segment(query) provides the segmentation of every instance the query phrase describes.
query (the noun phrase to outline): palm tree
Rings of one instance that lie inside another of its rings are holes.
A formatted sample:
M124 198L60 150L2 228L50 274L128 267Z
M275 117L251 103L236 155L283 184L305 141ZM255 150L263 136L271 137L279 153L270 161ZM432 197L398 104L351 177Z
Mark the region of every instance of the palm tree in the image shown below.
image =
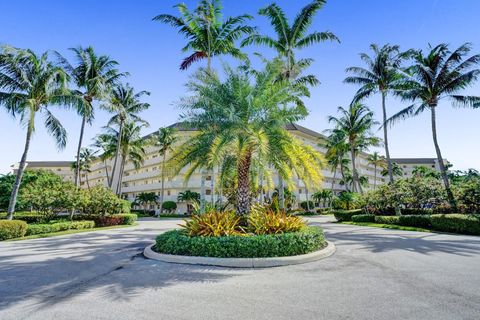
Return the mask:
M51 105L68 105L72 103L72 98L67 87L68 77L62 69L53 65L48 59L48 54L36 55L32 50L25 50L9 47L3 47L0 56L0 106L3 106L19 115L22 124L27 129L24 149L16 176L9 203L7 218L11 220L14 214L19 189L26 163L32 136L35 130L36 115L44 116L44 124L48 132L54 139L58 148L64 149L67 139L67 132L56 117L52 113L50 109Z
M162 157L161 180L161 187L160 204L161 210L163 210L162 206L164 201L164 193L165 171L166 157L168 152L171 151L173 146L177 139L176 130L172 127L165 127L158 130L158 131L152 138L153 145L159 148L159 153Z
M146 206L151 203L156 203L157 201L157 197L154 192L140 192L135 198L135 202L142 206L144 211L144 214L146 214Z
M394 176L400 177L404 175L403 169L396 163L394 161L392 164L392 172ZM381 171L381 175L385 177L389 175L388 169L384 169Z
M333 195L333 192L330 190L324 189L319 191L318 191L313 194L312 197L316 202L320 204L322 201L323 203L323 207L326 208L327 206L327 202L328 202L332 199Z
M189 214L191 211L191 207L192 203L199 203L200 201L200 194L196 192L194 192L190 190L186 190L184 191L179 193L177 199L177 201L182 202L186 202L187 204L187 210Z
M91 165L95 159L95 157L96 151L86 148L82 148L80 155L80 162L78 163L80 167L80 171L79 169L80 175L83 171L85 173L87 188L90 189L89 181L88 179L88 175L91 171ZM76 170L77 162L73 162L70 167L74 170ZM81 180L81 174L79 177L79 182L81 186L82 181Z
M116 125L119 129L119 135L120 139L118 139L116 149L114 161L111 175L111 179L108 184L110 188L112 188L113 180L115 176L118 159L120 155L122 141L121 140L124 126L126 122L134 122L147 124L147 122L138 116L139 113L149 108L151 104L139 101L144 95L150 95L150 93L146 91L142 91L135 93L133 88L128 84L118 84L111 89L108 99L102 106L109 111L115 113L108 122L108 126Z
M308 29L311 25L315 14L322 8L326 1L324 0L315 0L301 9L301 10L290 25L287 19L285 13L275 2L266 7L259 10L259 14L268 18L274 30L276 38L274 38L256 33L250 35L242 41L242 46L253 44L266 46L275 49L279 57L285 59L286 65L285 71L283 74L286 79L292 79L296 77L296 69L300 61L300 64L308 61L309 59L296 61L295 56L295 51L327 40L336 41L340 41L332 32L313 32L308 34Z
M107 160L111 159L116 152L114 146L110 145L110 141L109 140L106 136L102 135L97 135L94 140L93 147L97 148L100 153L99 159L103 162L104 167L107 181L107 186L109 186L110 180L110 175L108 170L107 161Z
M57 53L59 63L71 77L78 90L73 91L78 98L76 103L77 112L82 118L79 140L77 150L76 158L75 185L78 186L78 179L80 167L79 163L85 127L86 123L91 124L94 118L94 111L93 102L96 100L103 100L107 95L112 85L116 84L122 76L128 75L125 73L120 73L116 68L118 64L115 60L111 60L109 56L96 54L93 47L90 46L86 48L78 47L69 49L75 54L75 64L73 65L61 55Z
M267 67L264 71L251 73L242 69L226 69L224 81L207 72L199 74L189 85L193 95L182 100L180 106L187 111L184 118L189 125L198 129L199 133L183 144L171 157L172 165L177 174L184 167L189 166L186 175L187 181L196 169L218 166L223 163L225 157L232 157L236 170L237 210L238 214L247 214L250 209L251 170L255 170L254 159L269 159L264 161L272 165L284 179L290 180L293 174L310 184L321 182L322 156L311 147L304 145L288 133L285 128L286 124L300 120L308 114L300 98L304 91L288 82L280 82L274 81L278 75L275 68Z
M259 14L268 17L276 35L276 39L269 36L253 33L242 41L242 47L253 44L266 46L276 50L279 59L283 59L284 67L281 73L281 77L287 81L292 81L300 75L301 71L310 65L312 61L311 59L301 59L297 61L295 58L295 51L308 47L314 44L329 40L340 41L332 32L317 32L307 33L315 15L325 4L326 0L315 0L301 9L290 26L283 10L275 3L259 10ZM300 83L307 83L311 85L317 85L318 81L314 75L308 75L296 80ZM279 197L279 202L280 208L284 208L284 183L283 178L279 177L280 192Z
M184 52L193 52L181 62L180 70L186 70L195 62L205 59L207 60L207 70L211 72L211 63L213 57L223 55L229 55L243 60L247 58L235 45L235 41L241 37L250 34L254 32L254 28L243 24L253 18L249 15L242 15L234 17L230 17L224 21L222 18L222 7L219 0L201 0L198 6L194 11L190 11L186 4L182 3L175 6L179 11L181 16L177 17L172 15L166 14L157 15L153 20L168 24L178 29L178 32L184 35L189 41L182 50Z
M340 172L343 180L345 177L345 171L348 167L349 161L345 156L349 149L347 142L346 144L345 134L340 131L335 131L327 137L324 146L326 149L326 157L328 165L333 173L333 177L331 185L331 190L333 193L334 185L338 168L340 167Z
M408 68L404 81L404 89L401 93L401 98L415 102L388 119L390 123L420 114L426 110L430 110L432 135L441 174L445 187L450 205L455 209L456 203L448 179L447 172L437 138L436 113L439 102L444 99L449 99L455 105L459 107L469 107L476 108L480 107L480 96L467 96L459 94L460 91L473 84L477 79L480 73L480 69L476 69L480 61L480 55L467 56L471 50L471 45L467 42L452 52L446 44L440 44L434 47L428 46L428 52L418 51L413 56L414 62L412 66Z
M196 9L192 13L184 3L175 6L180 12L181 17L176 17L172 15L164 14L159 15L153 18L153 20L168 24L178 29L179 33L183 34L189 41L181 51L186 52L195 51L184 59L180 67L181 70L187 70L194 62L207 59L207 72L212 73L213 71L211 64L213 56L228 55L244 60L247 58L235 45L235 41L241 37L250 34L256 29L243 24L253 18L248 15L242 15L234 17L230 17L224 22L221 15L222 7L219 0L201 0ZM202 169L201 176L201 190L200 212L205 212L205 187L206 171Z
M99 135L100 139L104 139L108 141L110 145L109 149L116 149L118 144L118 139L121 139L120 150L120 154L121 160L120 164L119 177L115 190L116 194L120 196L121 195L122 183L126 161L130 161L137 170L140 168L144 161L146 154L145 150L149 142L140 135L142 128L146 126L144 123L138 124L134 122L126 122L123 128L121 137L119 137L119 130L112 127L105 127L105 133Z
M377 169L378 167L383 168L385 165L385 158L382 156L377 152L374 152L368 156L367 160L369 164L374 166L374 190L376 189L377 179ZM389 177L391 172L392 174L392 170L391 165L390 168L386 170L388 171L388 172Z
M371 44L370 47L374 54L372 58L366 53L360 53L361 60L366 64L366 68L360 67L350 67L345 70L353 75L345 78L344 82L361 85L355 96L354 100L358 101L371 95L377 93L381 94L383 123L387 122L386 100L387 94L398 89L401 77L398 70L401 66L402 61L412 53L411 51L404 52L400 52L399 46L392 46L387 44L380 48L375 44ZM384 145L388 169L389 182L393 184L394 178L392 171L392 166L389 149L388 138L388 127L383 125Z
M337 117L331 116L327 119L336 126L334 129L329 131L335 134L344 134L350 150L352 169L352 183L353 191L363 192L356 166L356 154L361 151L365 150L370 146L378 145L379 139L373 136L370 131L372 127L376 124L373 117L373 112L366 106L358 102L352 102L348 109L341 107L337 107L341 117Z

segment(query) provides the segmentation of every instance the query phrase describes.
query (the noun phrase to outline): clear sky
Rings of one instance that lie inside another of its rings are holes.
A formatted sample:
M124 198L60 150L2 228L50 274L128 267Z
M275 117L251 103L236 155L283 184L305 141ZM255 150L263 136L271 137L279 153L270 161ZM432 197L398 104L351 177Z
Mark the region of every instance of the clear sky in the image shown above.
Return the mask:
M169 26L150 21L152 17L161 13L177 13L172 7L178 0L104 1L16 0L2 2L0 16L0 43L31 49L37 52L54 49L70 57L67 47L92 45L98 53L107 54L118 61L122 70L130 72L129 82L138 90L147 90L152 93L148 100L153 106L142 115L151 124L145 134L172 123L178 119L179 110L175 108L175 103L185 92L184 85L191 71L183 72L178 70L179 63L185 55L179 51L185 40ZM311 98L306 101L311 115L300 124L321 132L328 128L327 116L336 112L337 105L348 105L356 90L355 86L343 84L346 66L362 65L357 54L368 51L369 44L399 44L402 49L424 48L429 44L448 43L455 47L467 41L473 43L475 53L480 52L480 0L404 0L400 1L370 0L330 0L317 16L311 30L331 30L341 39L341 43L324 43L303 51L300 55L316 59L310 71L320 79L321 85L313 89ZM443 101L438 110L439 141L444 156L452 162L457 169L480 168L480 110L455 109ZM391 128L390 143L392 157L435 157L429 114L425 114L415 119L410 119ZM74 160L81 119L73 112L52 108L69 132L67 148L61 152L57 151L51 137L46 134L39 119L29 154L28 160ZM11 164L19 161L23 150L25 131L17 121L0 109L0 173L8 173ZM242 1L224 0L225 16L248 13L256 17L250 24L258 26L261 33L270 33L271 29L266 19L257 15L258 9L268 4L271 0L246 0ZM89 144L110 116L103 112L97 112L94 124L86 129L85 144ZM285 9L291 19L308 0L277 0L278 4ZM387 106L391 114L401 109L402 103L390 97ZM380 98L375 95L367 103L380 117ZM254 47L247 50L248 54L257 51L273 57L271 49ZM480 82L465 92L480 95ZM193 6L198 2L189 0L186 4Z

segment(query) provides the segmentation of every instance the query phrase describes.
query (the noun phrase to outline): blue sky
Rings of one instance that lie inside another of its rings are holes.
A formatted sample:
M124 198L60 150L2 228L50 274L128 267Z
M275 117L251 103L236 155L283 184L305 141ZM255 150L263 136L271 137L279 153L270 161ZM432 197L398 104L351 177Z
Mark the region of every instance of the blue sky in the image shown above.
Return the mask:
M91 45L100 53L109 55L118 61L122 70L130 72L129 82L138 90L146 90L152 93L147 100L153 106L142 115L151 123L145 134L177 121L179 111L174 104L185 92L184 86L191 71L182 72L177 69L184 54L179 51L185 41L171 27L150 21L152 17L161 13L177 13L172 7L177 0L105 1L16 0L3 2L0 23L0 43L31 49L40 52L51 49L59 51L69 57L68 47ZM320 79L321 85L313 89L311 98L305 101L311 113L301 124L320 132L328 128L327 116L336 112L337 105L348 105L356 90L355 86L343 84L346 66L362 65L357 53L368 52L369 43L383 43L399 44L402 49L424 48L429 44L448 43L455 47L467 41L473 43L475 53L480 52L480 19L480 0L408 0L396 1L374 0L330 0L317 16L311 30L331 30L341 39L341 43L324 43L300 52L300 56L316 59L310 71ZM444 156L450 160L457 169L480 168L480 151L478 139L480 135L480 110L455 109L443 101L438 110L439 141ZM429 114L425 114L415 119L410 119L392 128L390 142L392 157L434 157ZM74 112L53 108L54 113L59 117L69 134L67 148L60 153L43 128L39 118L29 154L29 160L73 160L76 147L81 119ZM8 173L11 164L19 161L23 150L25 131L17 121L0 109L0 173ZM225 16L249 13L255 17L251 24L257 26L262 33L272 33L266 19L257 15L258 9L268 4L272 0L240 1L224 0ZM86 130L85 141L88 145L110 116L97 111L94 124ZM278 4L285 9L291 19L308 0L277 0ZM375 112L380 117L380 97L374 96L366 102ZM404 105L391 97L387 106L391 115ZM245 50L249 53L257 51L269 56L274 54L270 49L254 47ZM480 82L464 92L480 95ZM197 1L186 1L187 5L194 6ZM235 63L228 58L226 62Z

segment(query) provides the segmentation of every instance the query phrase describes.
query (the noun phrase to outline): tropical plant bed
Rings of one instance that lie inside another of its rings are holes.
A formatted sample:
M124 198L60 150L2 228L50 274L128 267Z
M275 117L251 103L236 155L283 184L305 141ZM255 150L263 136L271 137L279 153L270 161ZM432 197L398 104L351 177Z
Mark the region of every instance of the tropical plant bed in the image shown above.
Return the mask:
M325 240L322 229L318 227L308 227L300 231L289 233L261 235L245 235L216 237L190 236L182 230L172 230L158 236L155 244L147 247L144 253L146 257L167 262L190 264L211 265L230 267L270 267L310 262L327 257L334 253L335 249L334 245Z

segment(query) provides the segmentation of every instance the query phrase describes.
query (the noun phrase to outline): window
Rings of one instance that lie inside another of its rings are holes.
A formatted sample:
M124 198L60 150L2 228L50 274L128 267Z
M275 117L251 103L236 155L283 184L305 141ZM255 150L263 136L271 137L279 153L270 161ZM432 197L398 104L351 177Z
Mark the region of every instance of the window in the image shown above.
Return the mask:
M61 168L57 168L57 171L61 171Z
M206 190L206 195L211 195L211 190L209 189Z
M167 196L170 196L171 195L171 191L169 190L167 190Z
M211 181L212 177L210 175L206 177L206 181Z
M152 168L152 171L156 171L157 169L156 165L155 167Z
M302 194L302 189L299 189L299 194Z

